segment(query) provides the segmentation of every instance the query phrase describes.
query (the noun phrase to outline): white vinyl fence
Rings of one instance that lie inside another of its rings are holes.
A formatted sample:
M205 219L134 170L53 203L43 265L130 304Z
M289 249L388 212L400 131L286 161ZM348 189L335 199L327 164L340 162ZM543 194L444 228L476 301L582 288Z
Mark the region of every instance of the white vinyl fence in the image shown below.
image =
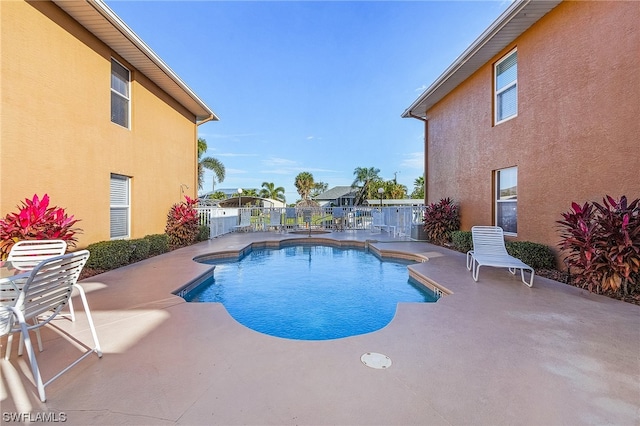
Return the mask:
M200 224L210 226L210 239L227 233L237 231L264 231L281 232L323 230L343 231L348 230L366 230L373 231L381 229L378 225L385 225L381 227L394 234L397 238L420 239L424 210L424 206L377 207L337 207L315 208L263 208L257 207L235 208L197 207L200 219ZM246 218L250 215L250 221L248 226L241 226L241 215Z

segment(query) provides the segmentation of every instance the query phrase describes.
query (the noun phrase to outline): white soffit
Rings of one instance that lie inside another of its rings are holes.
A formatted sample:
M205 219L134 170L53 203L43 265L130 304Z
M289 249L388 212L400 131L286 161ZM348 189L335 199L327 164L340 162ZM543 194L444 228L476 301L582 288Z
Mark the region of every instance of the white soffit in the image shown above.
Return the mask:
M197 121L219 120L215 114L149 47L101 0L53 0L57 6L63 10L147 77L196 116Z
M410 105L402 114L403 118L414 117L425 118L428 110L489 61L547 13L559 4L563 0L517 0L498 17L422 94L419 98Z

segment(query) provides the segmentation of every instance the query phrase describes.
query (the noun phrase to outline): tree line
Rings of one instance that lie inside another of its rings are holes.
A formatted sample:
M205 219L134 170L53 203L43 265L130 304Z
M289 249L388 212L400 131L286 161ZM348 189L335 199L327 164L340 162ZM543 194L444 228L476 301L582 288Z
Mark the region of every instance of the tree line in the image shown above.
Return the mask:
M380 177L380 169L373 167L356 167L353 173L354 179L351 186L356 192L353 205L361 205L368 199L377 199L381 197L385 199L400 199L407 198L408 192L407 186L397 183L396 179L386 181ZM212 170L213 174L213 186L224 181L225 175L225 168L222 162L212 157L202 157L207 150L207 143L205 139L199 137L197 143L198 152L198 190L203 188L204 169ZM294 183L297 191L303 201L315 198L327 190L329 186L326 182L315 182L313 175L309 172L301 172L296 177ZM263 182L261 190L251 189L243 189L242 195L275 199L285 202L285 189L281 186L277 186L271 182ZM409 197L415 199L424 199L424 177L420 176L414 180L414 187ZM227 196L219 191L212 194L209 198L218 199L223 199ZM382 188L382 195L378 192ZM237 196L241 194L233 194Z

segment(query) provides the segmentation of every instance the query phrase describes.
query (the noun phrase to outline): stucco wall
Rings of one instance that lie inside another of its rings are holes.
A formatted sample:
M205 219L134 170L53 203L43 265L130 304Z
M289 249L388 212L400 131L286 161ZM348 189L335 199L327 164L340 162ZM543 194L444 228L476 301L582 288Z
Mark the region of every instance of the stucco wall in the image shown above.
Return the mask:
M63 207L81 221L78 225L83 231L78 246L109 239L109 213L110 173L131 176L131 238L163 232L169 207L181 199L181 183L190 187L185 193L194 197L196 185L196 130L195 117L51 2L0 2L2 51L1 76L0 214L4 216L25 198L48 193L53 204ZM112 56L131 70L131 130L110 122L110 81Z
M428 111L427 164L429 203L444 197L452 197L461 203L462 228L468 230L471 226L494 224L492 171L513 166L518 166L518 240L534 241L556 247L559 239L555 221L561 219L560 213L569 210L571 202L600 201L605 194L640 198L640 2L598 2L563 2L445 98ZM492 71L494 63L517 46L518 51L518 117L494 126L492 116Z

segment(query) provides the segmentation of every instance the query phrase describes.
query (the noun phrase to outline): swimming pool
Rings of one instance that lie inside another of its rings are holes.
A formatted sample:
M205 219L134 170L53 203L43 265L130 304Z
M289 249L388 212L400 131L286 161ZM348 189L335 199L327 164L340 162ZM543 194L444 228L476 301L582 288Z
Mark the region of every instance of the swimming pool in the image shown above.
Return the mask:
M218 302L223 304L231 316L240 323L256 331L278 337L302 340L328 340L373 332L386 326L393 318L398 302L435 302L438 298L433 292L408 277L407 265L414 262L381 260L372 254L363 250L337 248L328 246L311 246L300 245L278 249L253 250L238 261L213 260L205 262L216 265L213 276L183 296L186 301L193 302Z

